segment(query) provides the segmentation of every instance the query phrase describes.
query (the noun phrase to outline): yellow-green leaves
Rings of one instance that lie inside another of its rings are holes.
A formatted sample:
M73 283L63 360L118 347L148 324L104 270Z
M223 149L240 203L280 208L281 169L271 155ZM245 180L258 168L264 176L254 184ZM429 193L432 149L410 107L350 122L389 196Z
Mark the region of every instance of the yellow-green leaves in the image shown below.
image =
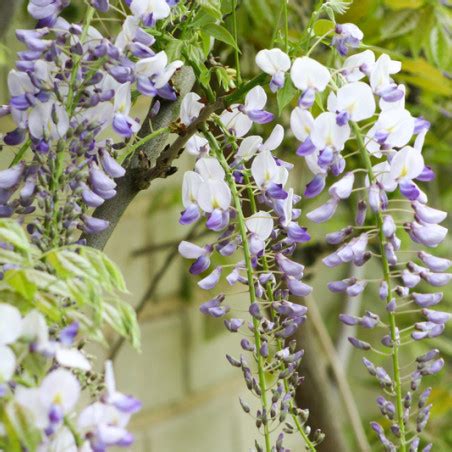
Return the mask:
M409 9L415 9L419 8L425 4L425 0L385 0L384 2L386 6L394 10Z
M452 83L442 73L442 72L430 64L423 58L417 58L415 59L408 59L403 61L403 70L409 73L409 75L402 74L401 76L405 81L424 89L425 90L437 94L447 96L452 95Z

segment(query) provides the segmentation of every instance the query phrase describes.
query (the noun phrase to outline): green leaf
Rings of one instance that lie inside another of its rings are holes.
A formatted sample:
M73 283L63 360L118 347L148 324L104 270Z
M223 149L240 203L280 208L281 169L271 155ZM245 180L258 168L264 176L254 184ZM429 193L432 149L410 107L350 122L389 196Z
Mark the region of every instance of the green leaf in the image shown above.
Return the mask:
M66 284L55 276L43 271L32 269L26 269L26 277L30 283L34 284L36 287L42 291L47 291L59 296L63 297L67 297L67 291Z
M443 75L441 71L430 64L424 58L417 58L415 59L408 59L403 61L403 70L410 73L410 75L402 74L399 77L406 81L433 93L446 96L452 95L452 83Z
M296 88L293 85L289 77L286 77L285 83L282 89L278 90L277 95L278 111L280 115L282 111L294 98L298 92Z
M74 251L68 250L56 250L49 254L47 260L55 269L57 273L57 276L63 279L72 278L76 276L92 278L96 279L97 275L95 271L94 272L88 261Z
M183 40L174 39L170 38L168 43L165 49L166 54L167 53L169 61L172 61L179 58L181 54L183 46L186 44Z
M221 20L222 18L221 5L221 0L198 0L198 4L200 5L202 11L204 11L211 16L217 20Z
M333 21L325 19L321 19L317 21L316 21L313 27L314 33L318 36L322 36L326 34L335 28L335 25Z
M385 40L408 33L416 28L419 22L420 16L421 18L419 11L409 10L388 14L384 23L381 29L381 39Z
M219 84L222 88L224 91L228 91L230 88L230 84L232 80L232 78L224 67L219 66L214 68L214 72L217 78Z
M27 300L31 302L35 295L37 289L36 285L29 281L25 270L21 269L15 269L6 271L4 277L5 281L9 284L9 286L21 295Z
M13 400L8 405L3 420L6 421L8 434L13 434L13 445L16 441L16 438L20 438L20 442L27 450L34 451L36 450L41 440L41 434L33 425L32 419L29 415L18 403ZM7 450L13 451L16 449L12 448ZM22 448L18 449L22 451Z
M275 16L274 12L270 6L268 0L249 0L243 3L247 9L249 14L253 19L255 23L265 27L270 26L274 27ZM271 32L269 34L271 37Z
M186 59L192 67L198 80L204 87L208 88L210 79L210 72L207 68L204 63L205 58L202 49L196 46L192 45L188 45L184 50L185 55Z
M9 450L12 452L20 452L23 450L21 444L20 438L18 433L14 427L10 419L5 410L1 413L0 420L6 431L5 438L7 442L6 445L5 450Z
M231 46L236 49L238 49L237 43L235 42L234 38L228 30L224 27L215 23L211 23L206 25L203 29L203 31L213 37L217 40L225 43Z
M113 287L118 290L122 292L127 292L127 288L122 274L117 265L110 260L107 256L103 254L102 257L103 263L110 276Z
M449 38L440 26L436 27L432 28L429 38L429 45L432 58L434 63L440 68L447 69L450 59L451 52L450 46L450 42Z
M3 248L0 248L0 263L4 264L6 263L10 264L21 265L20 266L24 264L24 257L21 255L13 251L8 250Z
M140 345L140 337L139 328L134 309L128 304L119 300L117 306L107 305L105 306L104 315L106 321L113 327L116 332L130 340L133 347L139 349Z
M24 251L28 254L30 250L31 246L27 236L21 227L15 221L9 220L0 220L0 242L4 242L13 246L18 249Z

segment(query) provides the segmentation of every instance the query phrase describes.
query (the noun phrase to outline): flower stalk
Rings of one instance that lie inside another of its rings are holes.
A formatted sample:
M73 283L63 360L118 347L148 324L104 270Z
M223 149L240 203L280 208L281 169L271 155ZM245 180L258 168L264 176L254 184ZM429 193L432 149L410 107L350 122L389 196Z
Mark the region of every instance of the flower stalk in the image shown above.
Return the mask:
M306 445L307 449L314 451L317 449L311 440L299 420L297 414L294 413L295 405L291 399L290 404L290 410L292 414L292 419L295 424L298 431ZM252 189L249 175L245 171L244 178L248 193L248 199L250 203L251 210L253 214L257 213L257 209L255 197ZM266 292L268 300L273 304L274 300L272 283L269 280L265 285ZM264 273L268 273L270 270L270 266L266 255L262 255L262 266ZM281 352L284 348L285 344L283 339L277 338L276 343L277 352ZM268 309L271 321L273 321L275 317L275 313L271 303ZM286 378L284 380L284 388L286 392L289 392L289 385ZM282 362L280 367L284 369L284 365Z
M395 390L397 418L398 425L400 429L400 452L406 452L405 427L403 401L402 383L400 374L399 353L399 340L397 336L397 330L395 310L391 312L387 310L391 340L393 345L391 354L392 358L394 388ZM387 285L388 291L386 298L386 305L392 301L392 281L390 268L385 249L385 245L386 241L383 228L383 218L381 210L374 212L376 220L378 232L378 240L381 257L380 257L383 273L383 279ZM367 171L369 179L374 184L376 180L369 155L359 128L356 123L352 122L351 126L354 132L360 153L361 158Z
M257 299L255 290L254 271L252 266L250 250L247 235L247 231L245 223L245 218L242 208L241 199L233 177L231 169L215 138L211 132L205 132L210 144L218 160L225 171L226 175L226 180L230 188L234 205L236 210L238 224L242 245L248 284L248 289L250 305L256 303ZM254 339L257 351L255 354L261 395L262 411L268 412L267 389L263 358L259 351L262 345L262 341L259 331L259 321L253 316L253 329ZM263 422L263 426L266 452L271 452L271 442L269 426L267 422Z

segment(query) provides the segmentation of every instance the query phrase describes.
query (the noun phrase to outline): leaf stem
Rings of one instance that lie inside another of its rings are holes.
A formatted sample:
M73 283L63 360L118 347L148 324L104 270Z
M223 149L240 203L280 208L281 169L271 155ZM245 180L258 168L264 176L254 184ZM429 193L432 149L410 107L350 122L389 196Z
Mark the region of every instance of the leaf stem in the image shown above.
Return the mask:
M9 167L11 167L19 163L22 159L26 152L29 148L31 144L31 139L28 139L21 147L18 152L13 159Z
M388 312L390 334L393 345L392 355L393 373L395 388L397 419L400 430L400 448L401 452L406 452L406 436L403 412L403 403L402 384L400 375L399 354L399 345L397 341L397 329L396 320L394 312ZM386 241L383 229L383 219L381 211L375 213L378 231L378 237L380 249L384 280L388 286L388 295L385 303L390 303L392 298L390 269L384 246ZM372 165L368 151L365 147L363 138L356 123L352 123L352 128L355 133L357 142L360 149L361 156L366 167L370 182L376 181L373 171Z

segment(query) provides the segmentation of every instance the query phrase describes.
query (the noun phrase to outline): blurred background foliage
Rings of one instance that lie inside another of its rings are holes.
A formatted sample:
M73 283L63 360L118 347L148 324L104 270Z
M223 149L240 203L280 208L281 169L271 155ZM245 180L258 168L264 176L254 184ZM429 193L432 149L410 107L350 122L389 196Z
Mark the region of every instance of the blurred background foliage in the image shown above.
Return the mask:
M437 175L436 179L426 187L432 206L449 211L452 204L452 126L452 55L451 51L452 15L451 3L446 0L358 0L352 2L340 2L335 0L327 3L342 4L344 14L335 16L338 23L352 22L359 26L365 34L364 44L377 53L384 51L393 58L403 62L403 69L396 79L407 86L407 108L416 116L422 116L432 123L424 148L426 163L431 164ZM238 45L241 52L240 58L243 80L249 79L258 74L254 59L258 50L283 43L281 8L281 0L242 0L238 2L238 44L231 35L231 0L197 0L188 3L187 21L175 25L173 35L159 41L173 59L183 59L195 69L199 86L194 89L209 96L209 84L217 93L232 89L231 69L234 65L233 45ZM341 213L325 225L312 225L303 215L302 220L314 237L309 255L302 252L301 259L309 260L315 264L311 276L316 301L331 337L341 353L341 342L348 332L340 327L336 316L345 309L356 309L357 300L354 307L339 294L330 294L326 289L326 282L334 277L346 277L353 269L342 269L335 275L320 264L321 257L329 251L324 243L324 233L338 229L352 221L352 202L356 202L356 198L342 208ZM452 451L452 336L450 324L445 335L429 342L440 348L448 363L447 370L430 381L434 387L432 420L425 439L434 439L438 451ZM353 352L348 364L348 353L342 357L365 425L376 416L374 382L365 374L359 353ZM14 29L30 27L31 23L27 17L24 1L8 31L0 43L1 99L6 101L6 75L14 63L14 55L18 46L14 37ZM310 20L312 12L322 1L289 0L289 39L301 55L304 44L303 33ZM283 108L279 120L287 130L282 157L297 164L294 180L301 192L311 176L309 171L295 155L296 143L288 128L290 109L288 105ZM163 186L157 196L149 197L148 215L156 217L180 204L180 189L174 190ZM333 66L340 63L341 58L327 46L318 45L315 52L315 57ZM65 13L72 20L82 17L84 9L82 0L74 0ZM360 309L373 308L378 299L377 294L367 290ZM439 250L438 254L452 258L452 240L450 236ZM177 277L185 281L182 295L189 300L193 294L185 272ZM443 311L452 308L452 287L445 289ZM416 343L409 352L413 357L423 352L428 346ZM330 19L324 15L315 27L319 35ZM303 208L306 212L323 201L304 200ZM270 96L271 110L277 112L284 102L278 106L276 96ZM272 130L270 126L259 126L264 137ZM379 269L366 266L364 272L378 274ZM7 130L10 126L2 120L0 124L0 132ZM103 26L113 30L116 22L106 22ZM416 318L409 315L402 320L409 324ZM216 38L215 47L211 48L211 37ZM452 228L452 221L449 217L445 225ZM289 97L288 103L294 105L297 100ZM377 340L370 331L368 339Z

